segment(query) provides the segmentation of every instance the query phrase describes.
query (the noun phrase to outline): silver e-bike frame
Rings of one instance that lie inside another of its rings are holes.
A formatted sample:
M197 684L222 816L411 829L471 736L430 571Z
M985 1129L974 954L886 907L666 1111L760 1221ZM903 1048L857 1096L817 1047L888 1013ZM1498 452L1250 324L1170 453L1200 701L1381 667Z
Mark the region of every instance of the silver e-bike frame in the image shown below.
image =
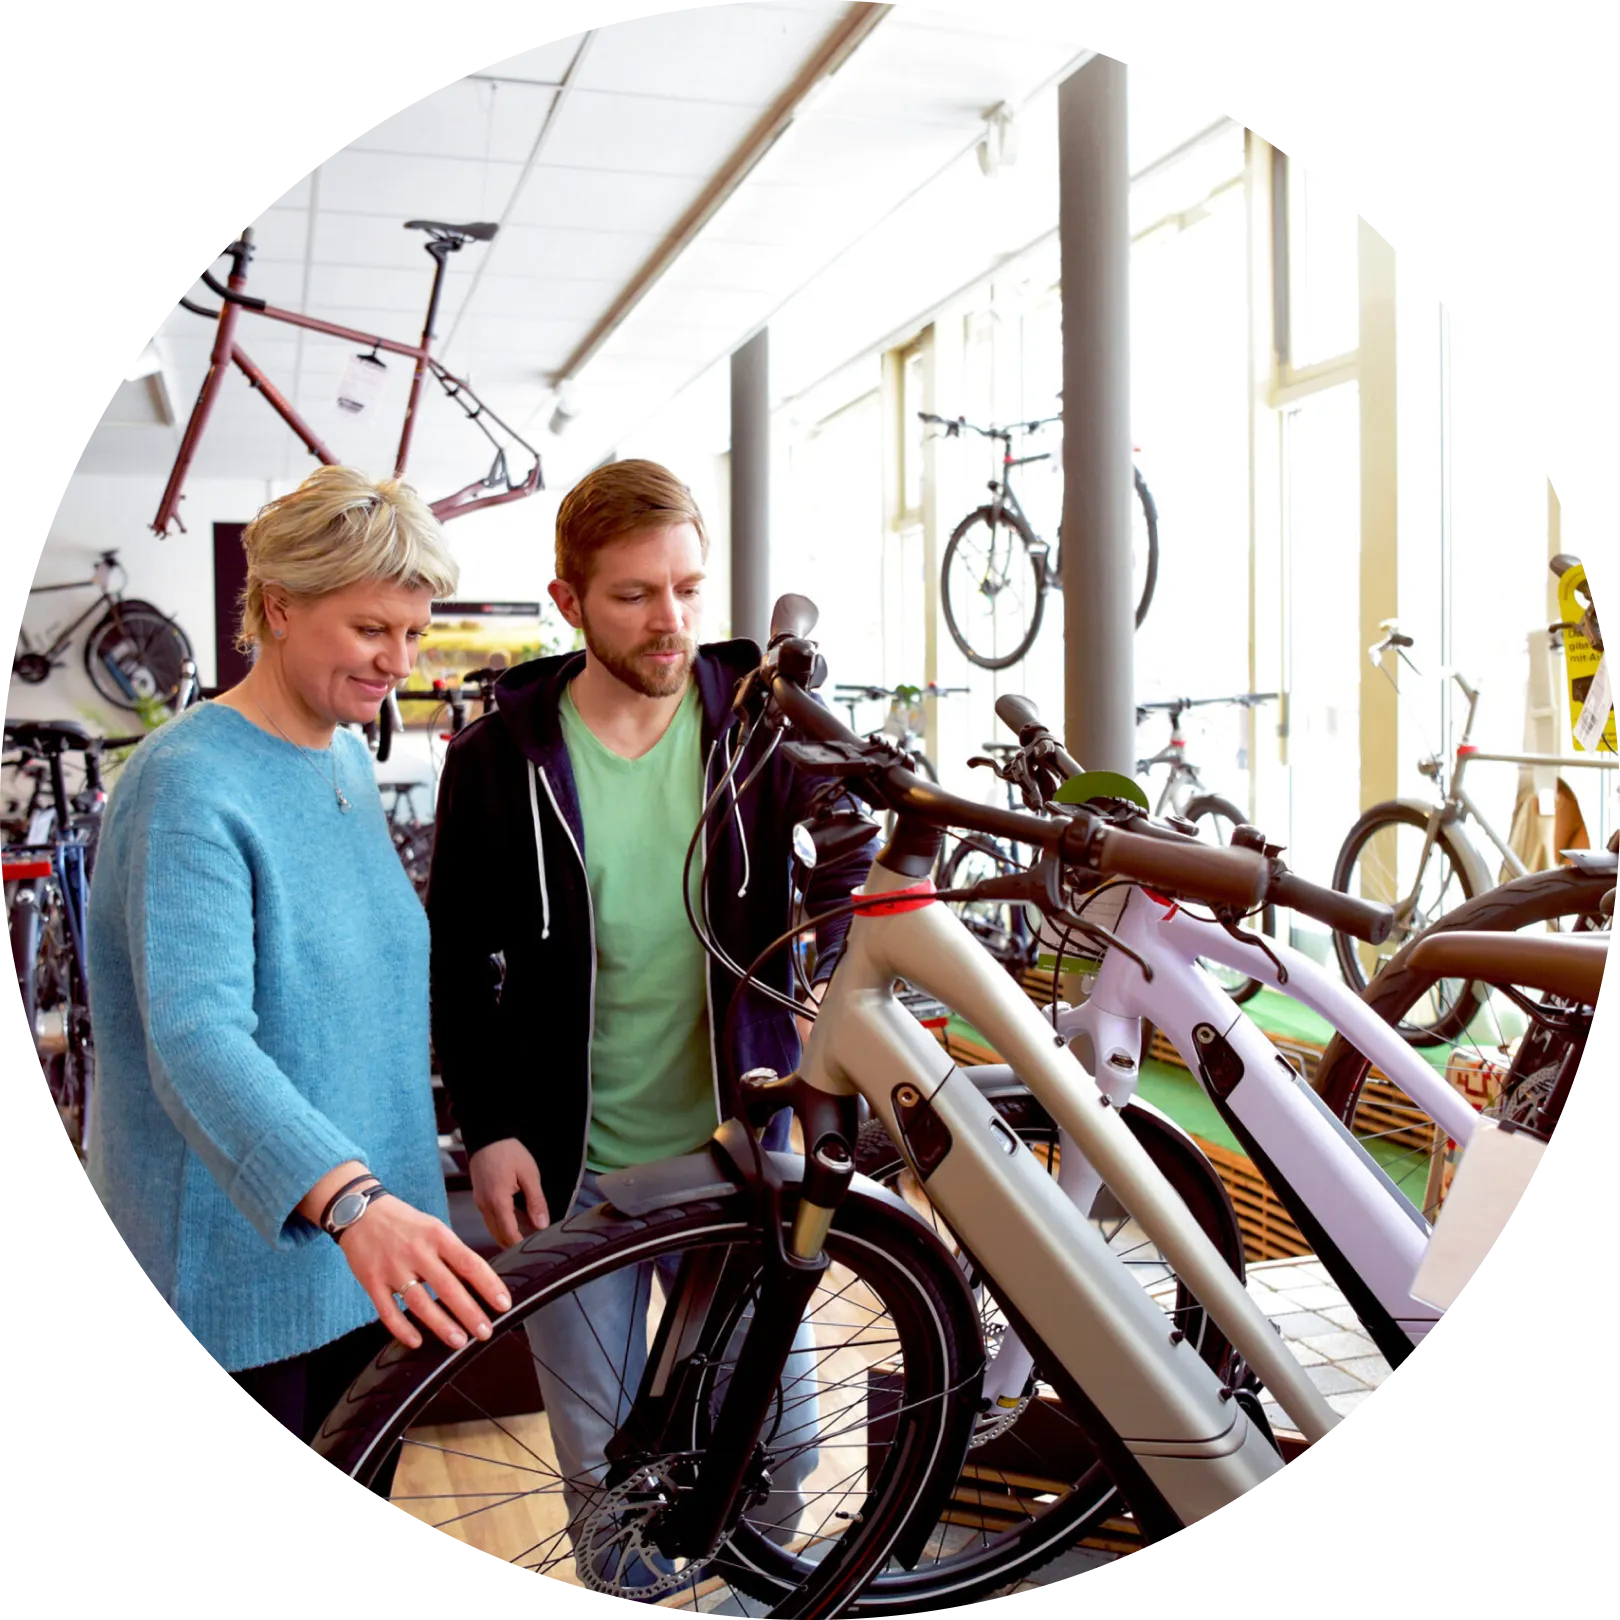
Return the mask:
M1153 1510L1185 1525L1221 1507L1282 1467L1279 1452L1106 1244L1061 1183L1053 1180L961 1069L898 1002L891 987L898 976L942 1001L984 1033L1039 1099L1097 1177L1134 1217L1308 1440L1320 1438L1337 1417L1120 1117L1113 1096L1086 1071L1028 997L991 961L956 915L879 858L861 893L869 898L904 890L886 914L857 913L810 1036L799 1074L811 1087L836 1096L858 1092L882 1121L953 1233L991 1282L997 1303L1058 1363L1120 1444L1112 1460L1134 1477L1120 1481L1144 1518L1143 1485L1157 1498Z

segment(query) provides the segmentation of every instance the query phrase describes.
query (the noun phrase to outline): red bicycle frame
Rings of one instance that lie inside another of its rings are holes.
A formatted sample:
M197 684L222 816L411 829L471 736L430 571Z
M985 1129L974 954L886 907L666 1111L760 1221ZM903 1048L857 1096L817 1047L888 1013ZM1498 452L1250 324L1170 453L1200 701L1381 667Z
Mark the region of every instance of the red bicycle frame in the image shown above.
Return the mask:
M415 363L393 474L400 478L407 465L423 384L429 373L497 448L489 475L431 503L433 514L444 521L472 510L525 498L542 488L540 454L482 402L468 383L450 373L430 352L448 255L469 241L492 239L495 225L444 226L433 222L411 221L406 228L427 228L431 239L424 245L436 265L422 337L415 345L356 330L271 305L245 293L247 265L254 251L251 228L225 251L233 264L225 286L207 272L201 279L222 301L216 312L182 298L181 307L218 322L210 362L151 528L162 538L172 526L186 532L177 514L184 484L229 366L235 366L321 463L331 465L338 460L292 404L236 342L236 327L242 311L364 346L411 358ZM485 418L533 459L527 477L515 485L506 471L504 448L485 423ZM505 485L499 494L480 493Z

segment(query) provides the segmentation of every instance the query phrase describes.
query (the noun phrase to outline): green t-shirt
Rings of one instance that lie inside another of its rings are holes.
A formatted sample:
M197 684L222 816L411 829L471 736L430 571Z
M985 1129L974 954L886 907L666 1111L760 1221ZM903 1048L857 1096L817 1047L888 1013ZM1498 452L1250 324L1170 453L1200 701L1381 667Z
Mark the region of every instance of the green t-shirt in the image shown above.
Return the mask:
M626 759L610 750L587 727L566 691L560 706L560 719L574 774L585 835L584 855L594 917L596 956L595 1008L591 1052L592 1106L585 1162L593 1172L622 1168L693 1150L713 1133L717 1116L709 1041L704 952L689 926L681 893L681 877L688 844L703 804L700 705L694 683L660 742L639 759Z

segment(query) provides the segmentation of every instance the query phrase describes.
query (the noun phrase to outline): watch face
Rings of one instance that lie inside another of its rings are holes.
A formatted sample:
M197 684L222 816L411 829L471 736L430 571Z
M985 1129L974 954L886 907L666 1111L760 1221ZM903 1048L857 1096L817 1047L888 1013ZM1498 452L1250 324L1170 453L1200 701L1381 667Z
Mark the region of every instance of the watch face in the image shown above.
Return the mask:
M329 1218L329 1226L333 1229L341 1229L357 1220L364 1212L368 1205L369 1200L363 1192L353 1192L340 1197L334 1205Z

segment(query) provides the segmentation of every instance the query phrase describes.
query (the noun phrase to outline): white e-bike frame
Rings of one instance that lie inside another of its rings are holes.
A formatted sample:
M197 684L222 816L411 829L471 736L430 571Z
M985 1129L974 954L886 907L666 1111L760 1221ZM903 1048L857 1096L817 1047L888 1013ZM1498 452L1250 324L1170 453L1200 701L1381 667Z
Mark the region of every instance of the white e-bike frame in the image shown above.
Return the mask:
M1387 1360L1398 1365L1443 1312L1411 1291L1432 1234L1429 1224L1269 1039L1198 964L1198 958L1216 961L1279 989L1327 1020L1359 1049L1460 1147L1471 1141L1479 1118L1469 1104L1391 1028L1338 980L1288 945L1267 941L1271 953L1234 937L1217 923L1138 888L1123 886L1124 904L1111 926L1119 940L1146 963L1152 978L1124 951L1107 951L1085 1003L1056 1013L1057 1038L1076 1044L1087 1067L1122 1107L1137 1090L1142 1019L1149 1019L1169 1039L1253 1161L1261 1168ZM1027 1351L1009 1331L986 1373L984 1394L992 1400L1019 1393L1032 1365ZM1064 1136L1060 1164L1061 1189L1081 1211L1090 1208L1104 1178Z
M1278 1451L1084 1217L1082 1211L995 1112L971 1079L899 1004L891 987L900 976L965 1016L995 1044L1099 1177L1138 1222L1307 1439L1320 1438L1338 1419L1122 1119L1112 1095L1083 1068L1028 997L995 965L948 907L912 893L887 914L857 914L810 1036L799 1074L813 1087L834 1095L861 1094L889 1131L954 1234L992 1283L997 1303L1043 1348L1049 1372L1055 1360L1118 1444L1103 1451L1139 1517L1188 1524L1222 1506L1282 1467ZM888 869L879 860L861 893L869 897L912 888L915 881Z

